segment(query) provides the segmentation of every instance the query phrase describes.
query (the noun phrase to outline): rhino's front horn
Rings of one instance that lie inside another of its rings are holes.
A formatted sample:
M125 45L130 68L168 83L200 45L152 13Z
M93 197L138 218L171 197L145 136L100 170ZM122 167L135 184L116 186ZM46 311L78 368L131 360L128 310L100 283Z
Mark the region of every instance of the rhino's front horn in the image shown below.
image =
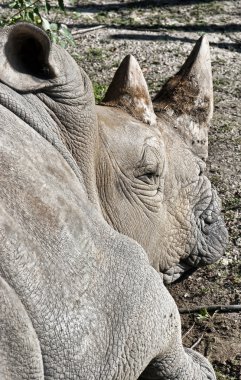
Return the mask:
M142 122L152 125L156 124L156 118L146 82L140 67L136 59L131 55L126 56L117 70L104 98L103 102L105 105L118 107L123 109Z
M191 149L193 151L202 158L206 158L208 151L208 128L213 112L213 94L212 77L210 53L208 40L206 36L202 36L197 42L191 53L178 73L172 77L167 81L153 100L154 109L159 115L166 114L172 117L172 122Z

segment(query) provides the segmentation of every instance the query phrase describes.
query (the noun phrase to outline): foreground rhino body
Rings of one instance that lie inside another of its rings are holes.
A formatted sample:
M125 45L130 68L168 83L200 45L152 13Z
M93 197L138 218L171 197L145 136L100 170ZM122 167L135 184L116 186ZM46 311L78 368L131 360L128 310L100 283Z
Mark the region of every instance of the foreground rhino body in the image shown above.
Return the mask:
M142 72L134 57L127 56L118 69L103 101L103 105L97 107L101 141L101 157L98 161L97 182L103 215L108 222L117 230L133 238L145 248L152 266L158 271L164 273L164 280L169 283L179 278L183 273L214 262L223 255L227 240L227 232L220 214L221 208L220 201L208 178L204 174L208 143L208 129L213 107L212 77L208 41L203 36L198 42L179 73L168 81L155 98L152 104ZM153 104L158 117L154 115Z
M114 230L103 218L94 173L97 168L95 150L98 139L98 127L92 93L88 78L62 49L55 46L50 50L48 39L41 31L26 24L20 24L1 33L0 106L1 153L0 274L0 377L5 380L30 379L102 379L135 380L139 377L143 379L215 379L214 371L203 357L191 350L184 350L181 341L180 319L175 303L163 285L161 278L151 265L144 250L132 240ZM151 139L155 146L158 132L151 132L147 139Z

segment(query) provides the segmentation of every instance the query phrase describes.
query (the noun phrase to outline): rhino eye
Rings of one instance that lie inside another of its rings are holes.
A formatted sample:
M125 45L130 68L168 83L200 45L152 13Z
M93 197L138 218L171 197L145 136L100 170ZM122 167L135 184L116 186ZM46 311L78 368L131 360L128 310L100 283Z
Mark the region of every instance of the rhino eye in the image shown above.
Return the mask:
M138 177L138 179L146 183L147 184L153 185L157 183L159 178L159 174L155 172L149 172L147 173L146 173Z
M163 172L165 159L164 158L164 149L162 151L160 141L156 145L156 140L152 141L154 139L149 139L149 144L152 145L145 144L144 147L141 159L137 164L134 173L135 178L147 185L154 186L158 188L160 184L160 178Z

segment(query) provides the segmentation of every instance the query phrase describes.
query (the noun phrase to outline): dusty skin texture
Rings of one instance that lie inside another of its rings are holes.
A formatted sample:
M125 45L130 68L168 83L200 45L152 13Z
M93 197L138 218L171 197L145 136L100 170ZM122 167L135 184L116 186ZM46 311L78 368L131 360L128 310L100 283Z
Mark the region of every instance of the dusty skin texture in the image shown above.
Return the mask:
M240 99L241 77L240 73L241 5L240 1L191 1L181 2L171 1L135 2L112 2L114 1L80 3L79 7L68 11L65 18L75 31L99 24L108 25L106 29L76 36L77 48L72 51L86 69L94 83L108 85L117 67L125 55L131 53L138 59L153 96L159 91L161 84L178 71L191 50L194 43L203 33L207 33L210 42L214 85L214 115L209 134L209 157L207 163L207 168L212 184L217 188L223 204L223 211L230 238L225 257L217 264L198 271L180 284L171 285L169 289L180 307L188 307L216 304L241 304L240 241L240 168L241 164L240 149L240 130L241 118ZM241 314L217 314L200 318L198 314L182 317L184 333L192 328L183 340L190 348L203 335L196 349L206 355L215 365L219 380L239 380L241 376L240 354L241 350Z
M152 252L146 253L139 244L114 230L104 219L104 205L99 197L97 176L92 176L104 162L98 162L101 137L99 127L101 116L96 114L91 84L86 74L62 48L50 45L46 34L31 25L21 23L1 31L0 40L1 47L0 60L1 167L0 260L1 329L0 340L0 375L3 380L32 379L88 379L133 380L139 379L202 380L216 380L215 374L210 364L203 356L182 346L180 317L174 301L163 284L162 277L151 265ZM123 120L127 132L131 125L137 128L140 141L132 153L138 156L138 146L142 153L139 168L145 169L144 173L137 173L139 196L146 198L154 189L146 168L155 164L155 181L161 181L160 150L162 139L159 123L154 127L136 120L124 111L117 108L115 114L120 118L120 147L125 158L130 153L128 144L123 144ZM192 206L205 223L207 217L209 225L220 223L215 197L194 158L193 164L196 171L195 192L190 195L189 178L185 187L191 200L198 198L198 207ZM102 112L113 112L112 108L103 107ZM146 142L140 149L141 138ZM216 215L214 222L212 212Z
M100 24L107 25L108 28L81 35L76 33L76 49L69 48L89 74L96 87L109 85L118 66L125 55L132 54L138 59L152 95L154 97L164 82L178 71L190 52L195 42L203 33L207 33L210 42L214 87L214 115L209 134L209 155L207 163L208 176L222 198L223 213L230 237L229 244L224 258L216 264L198 271L180 284L171 285L169 288L179 307L188 307L217 304L241 304L241 281L240 208L240 168L241 164L240 149L240 130L241 118L240 99L241 77L240 73L241 5L240 0L220 1L199 1L191 0L180 2L175 0L161 1L129 1L119 2L111 1L79 2L79 7L69 8L65 16L59 14L59 20L64 20L73 28L74 32ZM189 348L203 336L196 348L205 355L216 365L218 380L239 380L241 376L240 354L241 350L241 315L236 313L226 314L216 313L213 317L207 316L200 319L198 314L182 317L184 334L194 325L184 339Z
M240 29L240 1L209 1L205 3L192 1L180 5L175 1L170 1L168 5L161 2L127 4L119 3L109 6L108 2L93 7L88 2L88 9L82 1L80 7L67 12L68 22L78 28L100 23L105 23L119 27L87 34L76 40L77 47L73 53L77 56L90 75L92 80L105 85L110 83L117 66L127 53L132 53L138 58L153 95L159 91L160 84L178 70L191 50L193 44L203 32L209 32L214 80L215 107L214 118L209 136L209 158L208 162L209 176L221 195L224 213L230 236L230 243L224 259L214 266L199 270L191 277L180 284L169 288L180 307L218 303L240 303L240 258L239 227L240 180L238 174L240 167L239 131L240 119L239 101L240 87L240 55L239 51ZM223 315L216 314L213 318L201 319L195 317L184 317L184 332L195 323L194 327L185 338L186 345L190 347L204 332L204 337L196 348L207 355L217 365L219 379L240 379L240 318L237 314ZM59 15L59 20L66 20L66 16Z

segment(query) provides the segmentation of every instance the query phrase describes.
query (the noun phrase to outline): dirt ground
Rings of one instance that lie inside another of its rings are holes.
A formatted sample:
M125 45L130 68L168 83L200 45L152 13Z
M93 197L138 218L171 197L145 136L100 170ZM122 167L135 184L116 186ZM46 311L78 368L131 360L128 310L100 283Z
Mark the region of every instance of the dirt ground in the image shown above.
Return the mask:
M65 14L58 11L52 18L69 24L75 38L76 47L68 47L70 52L89 75L93 82L97 98L101 99L121 60L130 52L137 58L142 68L150 90L151 96L155 94L166 79L177 71L191 50L196 40L205 33L209 36L213 71L215 105L213 122L210 130L209 145L208 174L213 184L217 189L223 204L223 213L230 235L230 241L224 257L216 264L197 271L182 282L168 287L179 307L188 309L195 306L204 306L200 313L182 315L183 339L186 347L194 346L212 362L216 370L218 380L241 380L241 313L208 313L206 308L211 305L241 305L241 148L241 1L197 1L193 0L179 1L175 0L165 1L104 1L69 3ZM100 25L101 29L80 33L84 30Z

